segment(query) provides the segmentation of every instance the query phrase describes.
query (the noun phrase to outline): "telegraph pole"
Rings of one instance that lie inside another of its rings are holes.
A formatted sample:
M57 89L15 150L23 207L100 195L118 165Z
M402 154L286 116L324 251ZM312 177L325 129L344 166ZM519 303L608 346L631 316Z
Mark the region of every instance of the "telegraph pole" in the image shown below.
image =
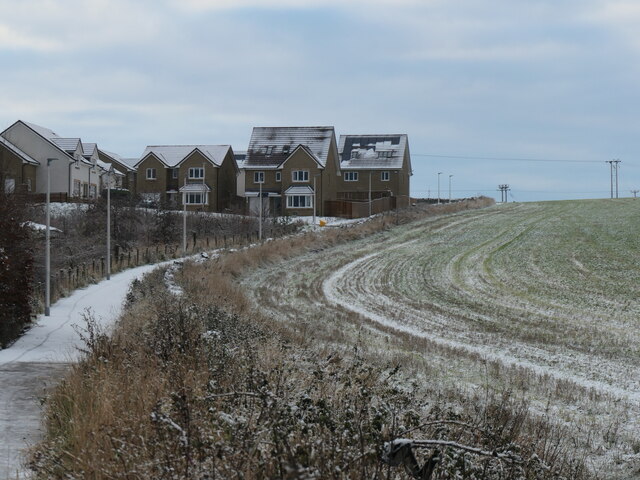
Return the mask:
M618 175L619 165L622 161L618 159L614 159L606 162L610 164L610 187L611 191L610 196L611 199L616 198L619 198ZM615 186L615 198L614 196L614 184Z
M438 188L438 195L437 204L440 204L440 175L444 172L438 172L437 176L438 182L437 180Z
M633 193L634 198L637 198L637 193L640 192L640 190L634 189L635 190L631 190L632 195Z
M508 201L507 194L507 193L510 189L509 185L507 184L501 184L500 186L499 184L499 189L501 192L501 201L502 203L506 203Z

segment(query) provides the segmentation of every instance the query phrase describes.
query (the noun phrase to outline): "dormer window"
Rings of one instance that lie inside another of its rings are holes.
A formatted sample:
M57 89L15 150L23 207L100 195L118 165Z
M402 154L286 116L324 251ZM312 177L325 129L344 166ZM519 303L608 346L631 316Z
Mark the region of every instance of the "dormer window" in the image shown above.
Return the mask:
M387 150L385 151L379 151L377 152L378 156L378 158L391 158L393 153L392 151Z
M359 154L357 150L352 150L350 156L351 159L355 159L359 158Z
M282 153L286 155L287 154L290 152L290 145L284 145L282 148Z

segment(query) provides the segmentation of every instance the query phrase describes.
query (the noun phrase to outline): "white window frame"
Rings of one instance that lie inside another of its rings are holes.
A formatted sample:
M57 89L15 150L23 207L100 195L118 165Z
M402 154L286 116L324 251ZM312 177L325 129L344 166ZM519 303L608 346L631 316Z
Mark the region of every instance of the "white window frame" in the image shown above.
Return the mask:
M254 174L254 183L257 184L265 183L265 172L263 171L255 171Z
M293 170L292 173L292 182L308 182L309 180L309 171L307 170Z
M344 173L344 177L343 177L345 182L357 182L359 176L357 171L345 171Z
M208 205L208 192L184 192L184 201L186 205Z
M308 209L312 208L312 195L287 195L287 209Z
M188 178L191 179L196 179L200 180L204 178L204 167L190 167L188 173Z
M89 197L92 198L97 198L97 185L92 183L89 186Z
M157 172L156 168L150 167L146 169L146 179L149 180L156 180L157 178Z
M381 175L380 180L384 182L386 181L390 181L390 171L381 171Z
M281 182L281 173L280 171L276 171L275 174L275 181L277 182Z
M80 197L81 189L81 181L77 179L74 179L73 184L73 196L76 197Z

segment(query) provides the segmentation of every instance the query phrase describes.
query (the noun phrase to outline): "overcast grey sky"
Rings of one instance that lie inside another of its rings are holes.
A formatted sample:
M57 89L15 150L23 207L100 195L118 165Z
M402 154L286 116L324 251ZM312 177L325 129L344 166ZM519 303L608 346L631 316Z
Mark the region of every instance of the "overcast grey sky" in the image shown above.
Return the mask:
M408 133L413 160L412 195L435 196L439 171L443 196L448 194L448 175L453 175L453 196L467 196L482 193L499 198L498 183L509 183L515 201L609 197L609 168L605 161L620 158L620 196L630 196L630 189L640 188L640 91L640 1L597 0L353 0L234 0L0 0L0 130L21 119L49 127L62 136L78 136L124 156L139 156L147 144L230 143L236 151L245 149L253 126L334 125L337 133Z

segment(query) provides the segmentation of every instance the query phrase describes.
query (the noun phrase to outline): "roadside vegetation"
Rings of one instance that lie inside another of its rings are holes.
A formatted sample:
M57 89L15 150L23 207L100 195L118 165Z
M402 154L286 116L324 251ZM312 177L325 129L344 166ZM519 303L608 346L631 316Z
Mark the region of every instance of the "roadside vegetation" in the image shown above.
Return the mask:
M417 355L409 338L398 337L381 348L375 331L363 322L355 329L352 322L320 326L324 319L300 315L294 322L254 303L244 279L308 255L326 255L354 242L379 242L379 236L393 235L393 228L427 218L436 221L450 212L489 205L487 198L439 207L419 207L395 216L381 216L355 227L330 229L273 241L203 261L186 264L172 276L181 288L179 295L170 294L164 272L156 272L131 287L124 315L112 336L99 331L89 316L85 333L87 354L46 402L46 439L33 450L32 465L38 478L153 478L164 479L191 478L486 478L490 479L589 478L584 460L577 455L564 429L542 417L531 415L528 399L489 385L476 391L453 388L440 383L428 355ZM271 280L270 288L279 292L291 287ZM401 438L424 440L409 444Z
M5 193L4 188L5 180L0 170L0 349L12 342L30 322L32 310L31 298L32 288L32 275L34 263L34 245L32 232L26 223L28 219L26 206L13 195Z

